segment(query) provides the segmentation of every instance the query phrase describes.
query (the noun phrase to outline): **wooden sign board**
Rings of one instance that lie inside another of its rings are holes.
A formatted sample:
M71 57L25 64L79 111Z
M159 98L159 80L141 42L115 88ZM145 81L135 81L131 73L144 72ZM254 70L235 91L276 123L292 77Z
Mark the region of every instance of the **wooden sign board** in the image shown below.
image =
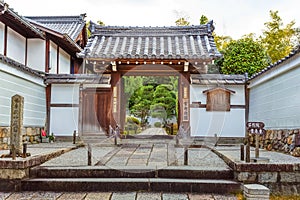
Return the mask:
M259 134L261 135L266 133L265 129L264 128L265 124L262 122L247 122L246 126L248 131L252 134Z

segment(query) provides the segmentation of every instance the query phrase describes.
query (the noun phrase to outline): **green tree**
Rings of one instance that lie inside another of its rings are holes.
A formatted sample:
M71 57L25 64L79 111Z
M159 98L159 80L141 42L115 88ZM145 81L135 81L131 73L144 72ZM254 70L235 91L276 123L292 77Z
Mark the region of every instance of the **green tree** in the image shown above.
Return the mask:
M200 20L200 25L202 25L207 24L209 20L205 15L201 15Z
M129 101L129 107L130 113L137 117L141 119L141 126L144 127L147 125L149 116L150 116L150 107L152 103L154 88L152 85L148 85L146 86L142 86L136 90L130 98Z
M221 72L224 74L243 74L247 72L250 77L255 73L258 72L270 64L265 50L261 44L250 37L246 37L238 40L232 40L223 51L224 58L223 62L221 66Z
M292 27L296 24L294 23L296 22L292 21L285 26L284 25L282 21L282 20L278 14L278 11L270 11L270 13L271 21L265 23L266 30L263 31L263 36L260 37L260 39L267 52L267 53L270 57L272 62L275 62L281 59L286 56L290 53L294 46L293 43L293 39L296 35L295 29Z
M161 84L156 87L154 92L153 95L153 99L152 103L150 107L151 111L151 116L155 118L158 118L162 120L164 125L167 123L167 119L170 119L176 116L176 95L173 89L173 85Z

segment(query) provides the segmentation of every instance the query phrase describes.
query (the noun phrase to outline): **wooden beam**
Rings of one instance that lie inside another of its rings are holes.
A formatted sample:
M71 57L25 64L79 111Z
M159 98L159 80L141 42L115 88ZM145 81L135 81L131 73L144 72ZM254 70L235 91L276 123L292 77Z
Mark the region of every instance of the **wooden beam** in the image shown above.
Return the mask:
M4 56L7 56L7 46L8 34L7 36L8 32L7 34L8 30L8 26L6 25L5 24L4 33Z
M48 73L49 71L50 56L49 53L50 55L50 40L48 39L46 39L46 43L45 54L45 72Z

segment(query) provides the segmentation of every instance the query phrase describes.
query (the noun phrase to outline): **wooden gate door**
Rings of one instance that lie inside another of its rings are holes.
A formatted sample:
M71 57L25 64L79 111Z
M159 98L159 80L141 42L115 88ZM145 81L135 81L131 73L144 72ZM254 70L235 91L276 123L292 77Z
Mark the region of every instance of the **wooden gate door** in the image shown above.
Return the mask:
M96 133L104 131L107 133L110 124L112 119L111 104L112 104L111 99L111 89L91 89L93 90L86 89L83 93L83 100L82 113L83 125L82 130L83 128L83 133Z

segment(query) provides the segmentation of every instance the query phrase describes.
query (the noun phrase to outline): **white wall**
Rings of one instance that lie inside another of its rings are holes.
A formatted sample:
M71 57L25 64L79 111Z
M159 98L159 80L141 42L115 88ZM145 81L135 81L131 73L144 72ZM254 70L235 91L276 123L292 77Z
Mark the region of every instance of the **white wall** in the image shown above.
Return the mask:
M8 32L7 51L7 57L8 57L14 60L23 64L25 64L25 57L26 45L26 41L25 37L22 36L10 28L8 28Z
M59 74L70 74L70 60L71 58L69 54L64 51L64 50L60 48L59 51L60 55L59 56Z
M10 126L10 115L11 97L18 94L24 97L24 115L23 126L36 126L41 127L45 125L46 115L45 87L37 82L37 84L31 81L35 79L29 75L23 77L14 75L15 73L9 73L5 70L8 66L0 61L0 92L1 90L0 97L0 126ZM41 78L40 82L44 81Z
M0 54L2 54L3 56L4 52L4 28L5 30L4 25L1 21L0 23Z
M213 137L215 134L219 137L244 137L245 133L245 109L239 108L231 108L230 112L207 112L205 108L190 108L190 118L191 132L191 136L206 136ZM216 86L191 85L190 90L190 102L201 102L201 104L206 104L207 95L202 93L204 90L211 89ZM232 90L236 92L235 94L231 94L231 105L245 105L244 89L244 85L236 85L228 86L226 84L226 88Z
M55 106L57 107L51 107L50 118L50 133L59 136L72 136L74 130L78 131L79 108L75 106L73 107L61 107ZM66 104L70 105L73 104L79 104L79 84L53 84L51 88L51 104L61 105Z
M267 129L287 129L300 128L300 71L300 60L298 57L298 63L296 67L287 71L280 73L275 76L271 77L266 81L256 85L250 88L250 102L249 121L260 121L264 122ZM293 63L288 61L282 68L287 67ZM265 76L258 77L258 80L261 80L270 74L266 74Z
M49 62L50 68L49 73L51 73L56 74L57 72L57 45L51 41L50 42L50 55L49 60L50 58L50 64Z
M33 69L45 72L45 48L46 44L45 40L39 39L28 39L27 60L27 66L31 67Z

